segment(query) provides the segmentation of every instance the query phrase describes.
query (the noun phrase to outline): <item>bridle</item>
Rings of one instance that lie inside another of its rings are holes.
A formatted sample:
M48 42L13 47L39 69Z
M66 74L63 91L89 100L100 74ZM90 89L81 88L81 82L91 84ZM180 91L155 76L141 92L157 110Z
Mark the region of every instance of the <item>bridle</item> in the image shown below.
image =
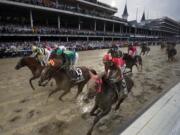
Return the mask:
M102 91L102 85L103 83L102 78L98 78L97 76L92 76L92 80L93 78L98 85L98 88L96 89L96 93L101 93Z

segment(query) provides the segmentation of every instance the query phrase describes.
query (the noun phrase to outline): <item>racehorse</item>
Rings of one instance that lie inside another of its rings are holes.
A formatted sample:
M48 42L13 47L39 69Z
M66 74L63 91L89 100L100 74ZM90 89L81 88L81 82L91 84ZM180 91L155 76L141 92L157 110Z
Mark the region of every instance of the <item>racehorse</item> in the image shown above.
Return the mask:
M168 46L166 52L167 50L168 60L170 62L176 61L175 60L175 55L177 54L177 50L172 46Z
M150 51L150 47L146 46L147 45L142 45L141 47L141 51L140 55L146 55L144 54L148 55Z
M35 90L34 85L33 87L32 81L40 77L42 71L44 67L43 66L42 67L40 63L36 58L32 57L24 57L20 59L15 67L16 70L18 70L22 68L22 67L26 67L27 66L30 70L31 71L33 76L29 79L29 82L32 89Z
M44 68L40 77L39 84L41 86L43 86L43 83L51 79L52 78L54 78L56 82L57 86L55 90L51 91L48 96L48 98L55 93L61 90L65 91L60 95L59 100L63 101L62 100L62 97L66 95L66 94L70 92L71 88L75 86L78 86L78 90L76 95L75 98L79 97L78 96L82 91L86 83L89 81L90 77L90 72L89 74L90 69L86 67L79 67L75 68L75 75L77 72L77 76L82 77L83 79L77 82L76 81L72 81L66 70L60 68L61 61L59 60L53 59L53 60L55 64L52 66L53 65L49 65ZM92 72L95 72L93 69Z
M164 51L165 46L166 47L164 43L161 43L161 47L160 45L162 51L163 49Z
M95 118L92 125L89 130L88 129L87 135L91 135L94 128L98 121L101 119L110 112L113 105L113 104L117 103L115 107L115 110L118 110L120 106L120 104L124 101L127 96L123 96L122 93L122 87L119 88L121 93L120 93L121 95L119 99L118 96L118 95L114 88L109 81L105 76L104 74L100 75L99 75L92 73L91 74L91 78L87 85L88 90L87 97L83 100L87 101L95 97L95 103L93 108L90 113L91 116L95 116ZM131 90L134 84L131 78L127 77L125 77L126 82L127 86L128 93L132 91Z
M134 65L137 67L138 71L139 71L139 65L141 68L141 72L142 70L142 57L140 55L136 55L134 58L127 53L124 53L123 55L123 59L124 59L126 63L126 67L130 69L131 73L132 71L132 69Z

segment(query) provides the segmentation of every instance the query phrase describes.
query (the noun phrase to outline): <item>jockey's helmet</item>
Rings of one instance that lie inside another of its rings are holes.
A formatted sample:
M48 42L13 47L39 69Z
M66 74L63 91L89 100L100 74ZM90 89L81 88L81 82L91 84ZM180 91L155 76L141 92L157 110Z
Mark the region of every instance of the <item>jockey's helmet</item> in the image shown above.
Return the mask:
M54 49L58 48L58 46L59 45L55 44L53 46Z
M103 63L110 62L112 61L112 56L109 54L105 54L103 58Z
M58 55L62 55L63 54L63 50L62 49L58 49L56 53Z
M60 49L64 51L66 51L66 47L64 46L59 46Z
M37 48L34 44L31 49L32 49L33 53L34 52L38 49Z

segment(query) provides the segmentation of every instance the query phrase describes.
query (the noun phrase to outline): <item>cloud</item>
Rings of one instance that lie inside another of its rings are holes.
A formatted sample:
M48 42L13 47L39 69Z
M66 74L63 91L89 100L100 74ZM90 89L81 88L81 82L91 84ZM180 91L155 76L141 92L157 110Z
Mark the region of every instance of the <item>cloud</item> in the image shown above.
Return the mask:
M136 19L136 12L138 7L138 20L140 20L143 12L144 10L146 13L146 17L151 18L157 18L165 16L167 16L174 19L179 20L180 20L180 1L178 0L127 0L128 11L129 15L129 20L133 20ZM116 6L118 9L118 13L115 15L121 17L122 14L124 9L124 6L126 2L126 0L98 0L105 3L106 3L110 5L112 4Z

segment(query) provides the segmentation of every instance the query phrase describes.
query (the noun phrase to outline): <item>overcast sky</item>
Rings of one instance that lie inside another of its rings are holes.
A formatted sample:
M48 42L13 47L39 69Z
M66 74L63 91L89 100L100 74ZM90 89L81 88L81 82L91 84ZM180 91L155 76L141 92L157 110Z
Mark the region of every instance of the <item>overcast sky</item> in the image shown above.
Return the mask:
M166 16L170 17L176 20L180 21L180 0L127 0L127 4L129 16L128 20L132 20L136 19L136 12L138 7L138 19L139 21L141 17L144 10L145 10L146 16L146 18L156 18ZM118 13L115 15L121 17L122 13L123 13L125 2L126 4L126 0L98 0L105 3L106 3L110 5L118 8Z

